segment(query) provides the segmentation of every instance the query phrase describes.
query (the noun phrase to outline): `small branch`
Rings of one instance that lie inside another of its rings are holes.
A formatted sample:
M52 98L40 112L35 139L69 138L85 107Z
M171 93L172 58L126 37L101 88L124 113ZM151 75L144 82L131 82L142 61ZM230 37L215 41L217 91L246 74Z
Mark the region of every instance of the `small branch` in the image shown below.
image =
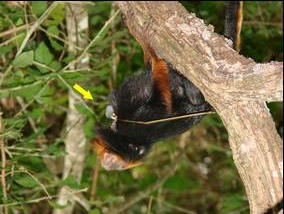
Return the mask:
M99 175L100 164L99 161L99 156L97 156L96 164L93 171L93 177L92 181L94 182L92 182L91 195L90 200L93 201L95 200L96 196L97 183Z
M31 36L41 24L49 15L55 8L58 4L58 2L53 2L50 6L50 7L46 9L46 11L42 14L40 18L34 22L34 23L28 31L25 38L24 39L16 55L18 55L22 52L28 41Z
M26 169L26 168L22 167L18 170L20 171L27 174L28 175L35 181L36 181L46 194L49 200L50 198L51 200L51 197L48 192L46 188L43 183L42 183L33 175Z
M18 35L14 36L11 38L7 40L0 44L0 47L7 45L11 42L20 38L21 37L23 36L21 35Z
M119 12L120 11L116 11L116 12L105 24L98 33L94 39L90 42L79 56L75 59L69 63L68 64L68 65L64 67L61 71L67 70L69 67L73 66L83 58L87 52L100 37L101 35L107 28L117 15Z
M147 210L147 214L151 214L152 203L153 201L153 196L151 195L149 199Z
M117 214L121 213L125 211L130 207L144 198L149 196L153 191L155 191L161 187L170 177L174 175L181 161L183 157L184 159L183 151L185 150L179 150L181 151L177 152L173 162L167 167L162 171L161 175L157 180L157 182L149 186L145 189L142 191L138 192L134 195L131 196L121 205L113 207L108 213L109 214Z
M25 38L24 39L22 43L15 56L21 54L25 47L28 41L31 36L41 24L49 15L55 8L59 2L54 1L51 5L42 15L37 21L33 23L33 24L28 31ZM13 64L9 65L7 69L3 72L2 76L0 76L0 86L1 86L3 82L6 75L11 71L13 67L12 65Z
M19 31L25 30L29 28L30 28L31 24L26 24L21 26L15 27L13 27L13 28L6 31L0 33L0 38L5 36L9 36L8 35L17 33Z
M52 199L57 198L60 196L58 195L53 195L49 197L47 196L39 198L26 201L18 202L9 203L5 204L5 205L9 207L12 206L16 206L24 204L39 203L39 202ZM70 197L76 194L82 193L83 192L87 192L88 189L86 188L82 189L73 191L69 191L66 195L66 197ZM0 205L1 207L1 203Z
M115 87L114 86L116 82L117 71L117 67L119 63L120 58L116 46L116 42L114 39L111 43L111 53L113 58L112 61L111 80L110 78L111 85L110 83L111 89ZM112 3L112 4L110 16L111 18L114 15L115 11L115 2ZM113 21L111 24L111 33L115 32L115 24Z
M154 198L154 199L159 202L160 202L166 206L168 206L170 208L182 213L189 214L197 214L197 213L181 207L170 203L165 201L165 200L160 199L157 197Z

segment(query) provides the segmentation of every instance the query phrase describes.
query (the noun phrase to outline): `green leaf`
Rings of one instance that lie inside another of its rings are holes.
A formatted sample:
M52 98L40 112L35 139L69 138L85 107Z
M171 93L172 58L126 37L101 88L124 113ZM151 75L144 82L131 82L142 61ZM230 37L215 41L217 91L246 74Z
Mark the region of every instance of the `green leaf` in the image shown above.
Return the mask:
M168 189L171 189L173 191L183 191L189 189L189 188L191 185L191 184L188 180L181 176L179 175L175 175L177 176L174 176L170 178L165 182L164 187Z
M36 16L40 16L47 8L47 2L45 1L32 1L32 11Z
M52 62L49 66L55 70L58 70L62 68L60 67L62 67L60 62L56 61L52 61Z
M20 43L21 45L26 35L26 32L21 32L23 33L19 33L17 36L17 39L13 40L12 43L14 46L18 46Z
M100 210L96 209L92 210L91 210L89 214L100 214L101 213Z
M76 181L75 177L71 175L70 174L67 178L61 181L56 183L56 185L61 186L66 186L64 185L68 186L73 189L79 189L80 187L78 183Z
M62 209L70 205L71 203L68 201L66 205L62 205L52 201L48 201L49 205L52 207L56 209Z
M23 25L24 23L24 22L20 17L20 20L19 18L15 24L17 26Z
M49 40L51 44L51 45L56 51L60 51L63 50L64 47L59 43L53 39L51 38L49 38Z
M65 17L65 5L63 4L58 4L55 8L50 14L49 18L46 20L45 21L43 25L46 26L58 25L62 23Z
M11 52L14 47L14 46L10 44L8 45L7 45L0 47L0 54L2 55L3 53L3 55L7 53Z
M14 96L19 96L23 97L28 100L26 101L31 101L34 97L42 88L43 87L42 84L35 84L37 85L33 85L29 87L24 87L18 90L14 91L11 92L11 95Z
M55 36L59 36L59 30L57 26L51 25L53 26L48 27L47 31L51 34Z
M15 67L21 67L23 68L33 64L34 59L34 55L33 51L27 51L29 52L25 52L16 56L16 57L12 63Z
M20 177L15 179L14 181L18 184L24 187L33 188L31 187L36 187L38 184L34 179L29 176L25 174Z
M227 213L235 211L242 209L243 209L244 206L246 206L246 202L243 196L239 194L229 194L231 195L226 195L221 203L221 212L219 213Z
M31 118L36 119L42 116L43 114L43 110L40 108L36 108L34 109L30 112L28 112L28 114Z
M36 48L35 55L35 60L38 62L48 65L51 63L54 57L53 56L50 52L48 48L45 44L44 42L41 42L37 49Z

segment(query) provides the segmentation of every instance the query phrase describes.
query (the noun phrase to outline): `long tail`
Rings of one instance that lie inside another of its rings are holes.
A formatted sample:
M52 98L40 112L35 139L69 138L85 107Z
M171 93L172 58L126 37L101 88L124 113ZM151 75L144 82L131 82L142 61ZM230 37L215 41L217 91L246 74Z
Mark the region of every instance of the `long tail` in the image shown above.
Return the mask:
M226 5L225 13L225 17L224 36L227 38L232 40L234 44L234 49L239 52L240 50L241 37L240 36L243 18L243 2L241 1L228 1Z

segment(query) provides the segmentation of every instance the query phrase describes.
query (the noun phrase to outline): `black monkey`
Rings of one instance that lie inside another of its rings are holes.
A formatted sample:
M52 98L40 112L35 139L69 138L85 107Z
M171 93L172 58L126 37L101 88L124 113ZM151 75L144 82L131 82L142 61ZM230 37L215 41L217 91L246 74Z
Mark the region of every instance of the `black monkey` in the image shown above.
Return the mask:
M212 109L210 105L205 101L203 96L197 87L175 69L168 63L158 57L152 48L141 39L137 38L143 49L146 66L145 71L128 79L117 89L111 95L110 105L107 108L107 117L113 117L114 121L111 127L97 127L98 136L95 141L96 149L101 161L102 166L108 170L123 170L138 165L143 157L147 154L153 144L159 140L178 134L182 133L200 121L203 116L197 116L156 123L150 124L143 124L126 121L124 120L141 121L149 121L189 114L195 112L206 112Z
M204 99L203 95L197 87L181 74L171 65L158 57L145 38L141 37L136 39L140 44L143 49L144 55L144 60L146 67L145 71L128 79L117 89L111 95L110 105L107 108L107 116L114 119L111 127L107 127L101 126L97 127L97 138L94 140L96 149L101 161L102 166L108 170L123 170L138 165L142 159L147 154L154 143L164 138L178 134L183 133L201 120L202 116L196 116L156 123L146 124L136 123L132 121L149 121L200 112L207 112L212 111L212 107ZM234 40L235 44L239 37L234 37L235 34L239 35L240 30L242 4L231 1L228 4L226 11L226 17L225 36Z

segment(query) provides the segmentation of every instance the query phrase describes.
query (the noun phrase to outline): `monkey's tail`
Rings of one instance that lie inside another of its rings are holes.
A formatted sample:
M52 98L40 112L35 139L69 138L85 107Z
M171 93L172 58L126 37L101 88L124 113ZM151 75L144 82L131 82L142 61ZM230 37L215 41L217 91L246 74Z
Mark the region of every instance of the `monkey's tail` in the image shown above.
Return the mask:
M234 45L234 49L239 52L240 51L241 35L240 37L242 24L243 18L243 1L228 1L226 4L225 14L225 18L224 35L227 38L232 40Z

